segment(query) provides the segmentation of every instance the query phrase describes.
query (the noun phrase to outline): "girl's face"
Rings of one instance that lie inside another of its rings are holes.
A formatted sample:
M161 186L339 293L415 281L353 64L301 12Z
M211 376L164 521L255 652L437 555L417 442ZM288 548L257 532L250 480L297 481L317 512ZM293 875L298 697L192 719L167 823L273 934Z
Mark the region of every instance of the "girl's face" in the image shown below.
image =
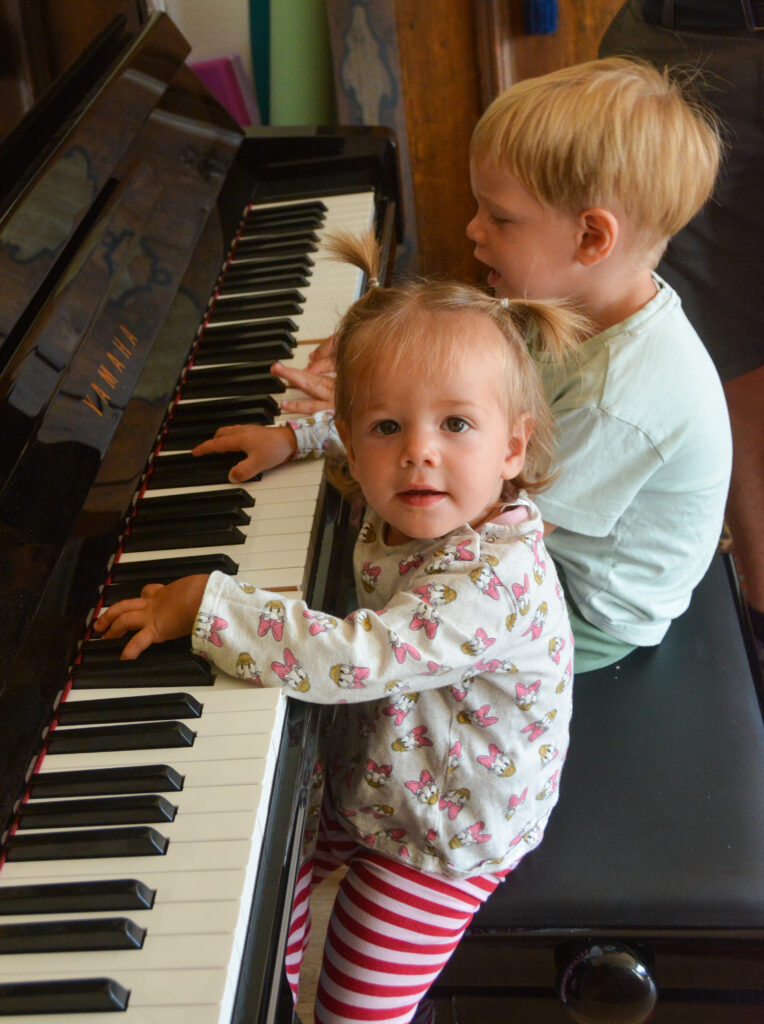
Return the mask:
M435 360L424 377L408 364L394 368L381 364L365 375L354 405L351 422L337 424L347 451L351 473L361 488L368 504L389 524L388 543L399 544L411 539L436 539L467 523L477 527L484 519L488 507L499 500L504 482L516 476L521 470L532 425L528 415L522 415L510 424L503 395L505 368L502 346L506 344L498 328L486 317L464 315L458 350L449 361Z

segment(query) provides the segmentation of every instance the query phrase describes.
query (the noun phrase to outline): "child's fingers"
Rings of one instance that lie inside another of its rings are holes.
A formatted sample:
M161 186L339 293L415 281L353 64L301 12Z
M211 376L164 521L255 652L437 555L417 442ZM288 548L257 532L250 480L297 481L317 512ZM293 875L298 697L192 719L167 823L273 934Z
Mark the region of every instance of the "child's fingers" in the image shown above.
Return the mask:
M308 356L308 361L312 364L317 362L326 360L329 365L329 370L333 371L334 367L334 357L336 349L335 336L332 335L321 342Z
M333 408L333 403L328 401L322 401L311 399L306 399L302 400L285 400L280 403L282 412L295 413L302 415L312 415L318 412Z
M126 632L142 629L146 624L146 602L141 599L136 599L132 601L120 602L121 605L135 604L139 607L127 608L121 608L117 605L99 618L94 626L100 631L105 639L116 639L124 636Z
M141 598L128 599L130 600L121 601L103 610L94 624L94 628L97 632L106 634L108 636L120 636L124 634L125 630L123 628L121 633L113 633L112 630L125 614L136 610L145 607L145 601Z
M314 358L310 360L306 371L316 375L335 375L335 367L333 359L329 358Z
M303 370L294 367L290 367L278 362L271 367L271 372L283 379L291 386L303 391L310 398L329 405L321 407L331 407L334 400L334 377L317 373L310 370Z
M272 467L264 465L265 460L260 454L253 456L249 456L234 465L229 472L229 481L233 483L242 483L252 479L266 469Z
M144 628L136 632L125 645L120 656L120 660L134 660L144 651L155 642L156 639L152 631L148 628Z
M226 426L218 429L213 437L199 444L192 449L192 454L195 456L218 452L241 450L241 446L237 439L242 428L239 426Z

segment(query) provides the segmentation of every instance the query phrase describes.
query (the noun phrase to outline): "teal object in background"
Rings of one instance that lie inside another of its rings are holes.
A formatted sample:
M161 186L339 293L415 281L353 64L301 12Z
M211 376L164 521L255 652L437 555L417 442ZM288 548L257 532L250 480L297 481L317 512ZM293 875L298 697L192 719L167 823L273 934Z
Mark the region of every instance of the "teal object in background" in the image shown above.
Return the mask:
M324 125L336 123L332 58L326 6L326 0L270 0L270 61L269 116L267 123L274 125ZM267 0L251 0L253 8L267 5ZM254 40L255 20L254 11L251 15L251 29ZM253 41L253 62L258 63ZM260 96L260 86L258 78L258 96Z
M270 0L250 0L250 41L255 91L262 124L266 125L270 123Z

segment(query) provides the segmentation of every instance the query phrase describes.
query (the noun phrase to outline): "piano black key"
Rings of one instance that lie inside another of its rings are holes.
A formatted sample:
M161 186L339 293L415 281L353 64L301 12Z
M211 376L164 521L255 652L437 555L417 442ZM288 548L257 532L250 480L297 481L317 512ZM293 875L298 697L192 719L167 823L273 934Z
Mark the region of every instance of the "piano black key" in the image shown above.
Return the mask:
M228 280L240 275L247 276L267 275L281 271L286 271L303 275L307 278L311 277L315 263L310 254L297 254L290 257L258 257L254 255L245 255L238 257L232 257L221 273L218 286Z
M148 489L157 489L227 483L229 470L243 458L240 452L211 453L199 458L187 453L174 453L153 459L147 483Z
M180 792L183 788L184 776L173 767L165 764L73 770L33 775L29 784L30 799L35 799L139 793Z
M103 723L107 722L152 721L172 719L195 719L201 716L203 706L199 700L191 694L179 692L171 694L149 694L138 696L109 698L62 703L58 710L57 721L59 726L70 726Z
M241 295L237 293L217 296L214 301L213 314L226 313L230 310L251 311L258 312L275 304L294 304L298 311L305 303L305 295L295 288L272 288L260 294L256 292L248 295Z
M260 251L267 250L274 245L281 245L311 243L318 243L318 237L314 231L305 229L298 225L249 225L245 225L237 236L235 251L241 251L246 244Z
M161 520L165 522L194 515L219 514L241 509L254 507L255 499L243 488L232 487L225 490L174 495L147 497L139 499L135 507L136 517L142 522Z
M153 647L146 651L135 661L117 661L113 663L94 663L91 667L84 663L75 668L72 686L76 689L93 689L115 687L172 687L212 685L214 681L209 663L200 657L189 652L186 659L160 661L148 657L156 649Z
M245 222L254 221L261 222L269 220L280 220L307 217L315 215L324 215L328 212L326 205L320 200L305 200L307 201L286 204L282 206L267 206L251 205L247 207L244 216Z
M249 269L245 266L232 265L229 271L221 278L216 290L216 296L222 295L239 290L257 289L292 288L298 289L308 287L310 272L298 268L283 268L275 269L261 266Z
M249 214L245 216L242 223L241 234L245 234L252 230L268 230L272 232L290 232L301 228L307 230L320 228L325 219L323 213L316 211L310 213L306 212L289 214L285 213L278 216L264 217L255 213Z
M190 518L162 523L156 522L142 523L139 519L132 522L123 540L123 549L128 552L180 548L222 546L244 543L245 536L237 526L247 524L251 519L241 509L235 512L198 518Z
M234 257L243 254L257 253L259 255L271 256L278 255L279 257L296 255L318 251L317 236L312 232L303 232L295 235L288 235L284 238L270 238L262 239L241 237L236 240L233 247Z
M177 807L164 797L157 794L94 798L60 801L27 801L22 807L18 816L18 829L38 829L92 827L103 827L111 825L159 824L173 821L177 812Z
M79 882L11 886L0 889L0 916L40 913L81 913L103 911L122 911L151 909L157 892L137 879L105 879Z
M216 368L203 367L189 374L187 378L183 394L189 398L219 398L231 395L261 395L279 393L286 391L286 385L268 371L250 367L246 364L242 364L229 368L223 374ZM205 456L203 461L207 461L213 456Z
M266 317L260 318L249 323L245 322L241 323L211 322L205 323L203 337L206 343L213 343L218 340L232 338L237 339L246 337L252 339L270 337L274 332L281 336L294 339L297 329L297 324L288 316L270 318Z
M229 575L235 575L238 570L237 564L227 555L219 553L211 553L207 555L201 555L117 563L112 569L110 579L109 590L137 585L142 588L146 583L155 582L165 584L186 575L199 574L208 574L215 571L220 571Z
M93 668L96 664L109 665L118 661L125 643L124 638L109 639L93 636L84 642L81 649L81 653L87 665ZM171 662L183 662L190 653L190 648L188 638L182 637L153 646L144 653L145 665L165 665Z
M272 242L266 245L251 245L245 241L240 245L235 245L233 252L233 259L252 259L261 263L272 261L276 258L281 259L297 257L317 251L318 247L315 243L303 242Z
M269 367L278 360L288 360L294 357L294 348L284 341L265 342L242 340L231 343L212 343L208 345L202 344L194 357L194 367L206 366L223 362L232 362L245 361L249 363L262 362Z
M0 1016L72 1013L123 1012L127 1009L130 992L113 979L103 978L85 979L79 978L64 980L0 983Z
M178 721L160 721L125 724L75 727L51 730L45 742L48 755L125 750L152 749L193 746L195 734L185 723Z
M207 329L222 323L255 322L259 319L289 317L299 315L302 309L302 298L295 298L301 294L293 291L280 296L278 292L258 299L232 301L228 303L218 301L208 315L206 322Z
M141 949L147 931L126 917L109 918L58 920L9 924L0 924L0 955L19 954Z
M183 402L175 407L170 422L172 428L201 424L206 425L221 421L225 422L227 417L240 417L236 422L248 422L247 418L253 414L270 416L272 420L279 412L278 402L270 396L253 397L240 396L216 400Z
M155 829L149 826L136 826L122 828L100 829L86 829L73 831L25 834L18 832L12 834L7 841L6 856L8 861L26 861L149 856L161 856L165 854L169 845L169 840Z

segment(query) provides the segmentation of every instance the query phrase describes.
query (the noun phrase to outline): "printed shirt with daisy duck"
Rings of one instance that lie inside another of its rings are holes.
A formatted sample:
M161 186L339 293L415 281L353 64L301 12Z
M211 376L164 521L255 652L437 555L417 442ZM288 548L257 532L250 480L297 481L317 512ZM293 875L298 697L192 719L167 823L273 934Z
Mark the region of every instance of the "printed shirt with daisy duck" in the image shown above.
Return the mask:
M242 585L234 578L216 572L210 577L195 625L193 647L226 672L266 686L282 686L291 697L326 704L342 704L327 762L327 784L338 816L355 839L376 851L430 873L461 877L510 869L539 842L558 793L558 784L567 746L571 711L573 642L563 596L552 561L545 550L539 512L522 494L512 509L476 531L466 525L443 538L388 546L383 539L385 525L373 511L367 514L353 555L360 608L344 620L311 610L303 602Z

